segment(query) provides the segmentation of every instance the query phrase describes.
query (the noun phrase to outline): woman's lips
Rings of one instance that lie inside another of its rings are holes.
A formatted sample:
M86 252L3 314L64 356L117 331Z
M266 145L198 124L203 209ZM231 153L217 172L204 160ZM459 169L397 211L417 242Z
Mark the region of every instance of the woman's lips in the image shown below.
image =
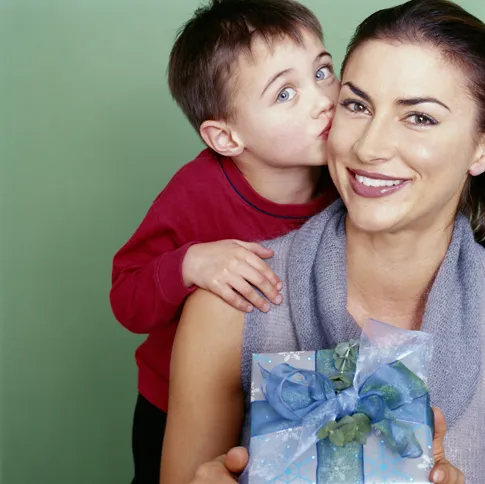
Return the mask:
M351 186L353 190L356 194L365 198L377 198L387 196L395 193L411 183L411 180L407 179L396 179L385 175L370 173L359 170L353 170L347 169Z

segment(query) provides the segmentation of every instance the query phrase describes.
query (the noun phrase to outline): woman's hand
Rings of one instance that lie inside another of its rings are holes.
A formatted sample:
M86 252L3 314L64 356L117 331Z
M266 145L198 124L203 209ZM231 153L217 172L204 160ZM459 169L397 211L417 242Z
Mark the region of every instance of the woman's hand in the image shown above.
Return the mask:
M189 484L232 484L238 481L232 476L235 474L240 474L244 469L248 461L248 455L246 449L239 447L231 449L226 455L220 456L212 461L204 464L198 468L195 478ZM446 422L443 414L440 409L434 408L435 422L435 432L433 446L434 451L435 465L431 473L430 477L433 483L438 484L465 484L464 476L462 472L451 464L446 458L444 452L443 441L446 430Z
M236 447L232 449L225 455L220 456L212 461L204 464L199 467L194 478L189 484L232 484L237 483L237 479L233 476L236 474L240 474L244 469L248 461L248 454L245 448L241 447Z
M248 455L246 449L239 447L231 449L226 455L220 456L212 461L204 464L198 468L195 478L188 484L232 484L238 482L233 474L240 474L244 469L248 461ZM446 431L446 422L443 414L440 409L434 408L435 422L435 432L433 446L434 452L435 464L430 476L433 483L438 484L465 484L464 476L462 472L451 464L446 458L444 452L443 441Z
M430 476L431 481L436 484L465 484L464 474L459 469L455 467L446 459L443 445L443 441L446 431L446 423L444 415L438 408L434 408L435 426L435 431L433 445L435 464Z

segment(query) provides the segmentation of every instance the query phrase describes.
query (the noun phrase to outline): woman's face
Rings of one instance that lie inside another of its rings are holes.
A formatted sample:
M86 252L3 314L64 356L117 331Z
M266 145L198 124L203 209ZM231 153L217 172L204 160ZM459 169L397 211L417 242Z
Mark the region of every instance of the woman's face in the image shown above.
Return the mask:
M329 139L329 166L332 177L348 209L351 224L367 232L395 232L433 227L439 229L450 224L454 218L464 184L469 173L477 175L485 170L485 144L477 132L477 107L468 87L463 71L448 61L433 47L413 44L370 41L357 49L348 62L342 80L342 88Z

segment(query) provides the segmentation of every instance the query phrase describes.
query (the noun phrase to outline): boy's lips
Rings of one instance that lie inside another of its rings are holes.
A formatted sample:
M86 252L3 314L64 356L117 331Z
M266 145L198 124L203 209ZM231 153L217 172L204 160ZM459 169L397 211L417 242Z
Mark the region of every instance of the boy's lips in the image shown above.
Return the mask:
M321 132L320 136L325 139L328 139L329 134L332 124L332 120L330 120L327 125L325 129Z

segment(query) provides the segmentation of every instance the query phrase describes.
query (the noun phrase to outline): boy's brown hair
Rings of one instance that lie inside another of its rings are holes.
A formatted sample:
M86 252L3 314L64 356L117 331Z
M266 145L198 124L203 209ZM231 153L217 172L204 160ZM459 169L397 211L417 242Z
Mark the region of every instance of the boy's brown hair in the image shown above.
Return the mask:
M171 94L197 132L205 120L229 120L232 114L231 91L237 87L234 81L234 68L241 54L251 52L251 40L256 33L268 42L278 38L289 37L300 43L302 30L310 31L323 41L322 28L317 18L308 8L293 0L211 0L207 6L199 8L179 32L171 52L168 69L168 80Z

